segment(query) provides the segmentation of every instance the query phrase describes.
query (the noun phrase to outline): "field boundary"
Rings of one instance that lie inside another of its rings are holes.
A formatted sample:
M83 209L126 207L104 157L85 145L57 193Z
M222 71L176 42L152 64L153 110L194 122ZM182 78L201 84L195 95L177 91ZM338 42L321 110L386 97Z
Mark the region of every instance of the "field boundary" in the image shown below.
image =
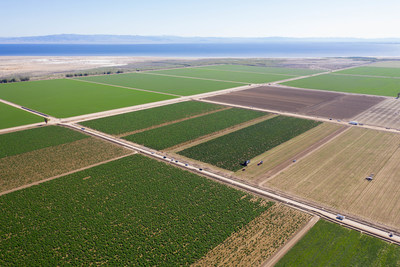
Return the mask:
M313 144L304 150L292 157L296 159L296 163L300 161L304 158L317 151L321 148L329 143L351 128L348 126L343 126L329 135ZM260 177L253 181L261 186L265 183L273 179L277 175L293 165L289 164L293 161L290 159L286 161L279 164L264 174Z
M315 224L319 221L320 217L318 215L314 215L309 222L300 229L290 238L286 244L282 247L271 257L265 262L260 266L263 267L271 267L275 265L287 252L289 252L292 247L297 244L297 242L301 240Z
M160 94L174 96L178 97L182 97L181 95L177 95L168 93L158 92L145 89L136 88L132 87L128 87L124 86L109 84L105 83L97 82L86 80L77 79L73 78L68 78L71 80L96 84L108 86L113 87L117 87L132 90L142 91L147 92Z
M154 73L144 73L142 74L151 75L168 76L170 77L181 78L193 79L206 80L210 81L225 82L235 83L249 85L247 84L252 84L250 83L234 81L222 80L215 79L203 78L187 76L182 76L166 74Z
M232 107L221 107L220 109L214 110L199 114L194 115L186 118L182 118L177 120L167 122L159 124L160 125L155 125L145 128L116 135L115 136L119 138L138 133L146 131L153 129L162 127L168 125L173 124L184 121L211 114L216 113L223 110L232 109Z
M130 156L137 153L138 152L133 152L128 154L111 159L100 162L84 167L68 172L58 175L51 177L38 181L28 184L15 188L0 192L0 196L1 196L17 191L31 187L37 185L56 179L64 176L78 172L84 170L113 161Z

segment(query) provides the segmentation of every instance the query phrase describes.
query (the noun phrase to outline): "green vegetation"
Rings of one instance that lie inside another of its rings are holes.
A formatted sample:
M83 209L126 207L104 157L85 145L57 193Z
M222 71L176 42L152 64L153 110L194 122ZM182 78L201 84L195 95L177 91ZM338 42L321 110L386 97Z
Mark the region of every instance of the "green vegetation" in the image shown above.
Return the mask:
M360 67L348 69L336 72L334 73L341 74L348 74L359 75L374 76L395 77L400 77L400 68L396 68L378 67L373 67L367 66L369 67Z
M180 77L176 77L156 75L149 73L129 73L127 74L121 74L100 76L96 76L80 78L79 79L112 85L124 86L125 87L143 89L158 92L183 96L187 96L215 91L225 89L241 86L243 85L242 83L224 82Z
M179 152L177 153L184 156L212 164L218 167L233 171L237 171L242 167L241 163L269 150L314 127L320 124L320 122L289 117L278 116L273 118L226 135L220 137Z
M188 120L145 131L124 137L127 140L159 150L174 146L181 143L192 140L197 138L235 125L267 114L266 113L242 109L232 108L230 109L224 110Z
M387 243L379 239L365 235L360 233L326 221L320 220L284 257L275 265L277 266L400 266L400 247L396 245Z
M4 266L8 264L33 266L64 265L124 265L147 266L161 265L174 266L188 265L195 262L220 243L268 209L272 205L245 193L172 166L138 155L134 155L60 178L49 182L5 195L0 198L0 265Z
M146 128L168 122L177 120L223 108L223 106L206 103L202 102L189 101L144 110L113 116L79 123L85 126L110 134L120 134Z
M211 66L208 66L200 67L205 69L222 70L228 71L249 72L269 74L279 74L296 76L300 76L313 74L323 72L323 70L304 69L298 68L292 68L270 67L250 66L246 65L215 65Z
M400 91L400 79L382 78L367 77L355 76L339 75L333 74L326 74L303 79L286 82L281 84L290 86L303 88L324 90L344 92L366 94L374 95L391 96L396 96Z
M16 103L47 114L62 118L97 112L107 110L137 105L152 102L174 98L171 96L148 92L134 90L90 83L67 79L60 79L58 80L47 80L18 83L4 84L0 85L0 98Z
M40 117L33 114L16 108L0 102L0 129L2 129L14 127L29 124L41 122L45 121Z
M236 72L220 70L213 70L202 68L184 68L180 69L176 69L156 71L150 72L153 73L191 77L221 80L246 83L264 83L282 80L293 77L292 75L271 74L267 74L246 72Z
M0 158L19 154L43 148L67 143L81 139L88 138L88 136L83 134L63 127L51 126L46 126L44 127L36 128L23 131L14 132L0 135Z

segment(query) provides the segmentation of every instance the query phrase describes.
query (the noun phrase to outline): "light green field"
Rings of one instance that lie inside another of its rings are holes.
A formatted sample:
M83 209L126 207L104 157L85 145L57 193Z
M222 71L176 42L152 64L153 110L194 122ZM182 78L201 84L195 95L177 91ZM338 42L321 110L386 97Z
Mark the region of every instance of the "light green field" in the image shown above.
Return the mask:
M103 111L113 109L131 106L174 98L173 96L122 88L96 84L67 79L60 79L56 80L50 80L16 83L0 84L0 98L57 117L62 118Z
M396 97L400 90L400 79L388 78L365 77L357 76L338 75L332 74L326 74L303 79L286 82L281 84L289 86L303 88L324 90L333 91L354 93L376 95Z
M241 86L243 86L243 83L226 82L206 80L181 77L175 77L156 75L147 72L145 73L133 73L110 75L96 76L80 78L79 79L95 82L126 87L133 88L143 89L158 92L184 96L192 95L210 92L225 89Z
M21 110L0 102L0 129L2 129L14 127L29 124L41 122L45 121L39 116L37 116L31 113Z
M348 74L359 75L374 76L395 77L400 77L400 68L380 67L373 67L367 66L369 67L362 67L354 68L336 72L334 73L341 74Z
M400 61L384 61L380 62L377 62L370 65L370 66L379 67L397 68L400 68Z
M176 69L156 71L150 72L152 73L181 76L188 77L192 77L210 79L222 80L227 81L240 82L248 84L249 83L265 83L282 80L289 78L294 77L293 75L271 74L267 74L246 72L242 72L219 70L213 70L201 68L184 68L180 69Z
M326 221L321 220L274 266L280 267L281 266L400 266L400 247L396 245L385 242L377 238L366 235L360 233Z
M323 72L324 70L303 69L297 68L291 68L269 67L249 66L245 65L215 65L211 66L208 66L200 67L204 69L222 70L226 71L249 72L267 74L280 74L296 76L300 76L313 74Z

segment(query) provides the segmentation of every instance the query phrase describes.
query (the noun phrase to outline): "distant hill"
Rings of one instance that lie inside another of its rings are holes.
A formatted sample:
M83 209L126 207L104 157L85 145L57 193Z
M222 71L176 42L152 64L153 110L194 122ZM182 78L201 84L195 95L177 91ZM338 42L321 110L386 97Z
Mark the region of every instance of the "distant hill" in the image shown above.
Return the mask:
M280 37L240 38L242 37L190 37L168 36L150 36L128 35L90 35L68 34L60 34L58 35L35 36L19 37L0 37L0 44L167 44L208 43L276 43L299 42L354 42L358 43L363 42L386 43L400 43L400 38L362 39L364 38L302 38Z

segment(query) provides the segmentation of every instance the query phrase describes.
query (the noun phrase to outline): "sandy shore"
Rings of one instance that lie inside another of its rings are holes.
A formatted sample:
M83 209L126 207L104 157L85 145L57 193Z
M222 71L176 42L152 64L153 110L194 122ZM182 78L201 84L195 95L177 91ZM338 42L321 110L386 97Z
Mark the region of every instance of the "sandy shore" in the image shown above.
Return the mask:
M174 59L172 58L149 57L109 56L2 56L0 59L0 77L23 75L32 76L48 75L57 73L80 70L91 69L101 67L110 67L123 66L128 64L142 62L159 60Z

